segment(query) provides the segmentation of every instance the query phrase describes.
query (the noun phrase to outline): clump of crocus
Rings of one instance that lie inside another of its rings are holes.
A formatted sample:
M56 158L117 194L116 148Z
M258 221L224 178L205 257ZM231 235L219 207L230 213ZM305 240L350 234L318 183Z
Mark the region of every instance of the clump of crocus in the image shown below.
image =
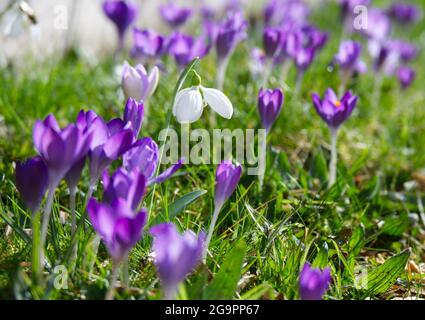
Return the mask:
M152 246L154 257L154 262L158 272L159 277L161 281L165 299L170 300L175 298L179 285L194 268L200 263L204 247L205 235L202 231L198 237L192 230L185 231L183 234L179 234L175 225L171 223L164 223L151 228L150 233L154 238Z
M103 2L103 10L105 14L115 25L117 29L118 37L118 51L122 50L124 43L125 35L128 29L136 18L137 14L137 7L134 3L130 1L114 0L109 0Z
M190 8L180 7L179 7L174 4L170 2L170 3L163 5L161 5L159 9L162 19L173 29L177 28L185 24L192 14L192 10Z
M204 107L208 105L221 116L227 119L231 118L233 114L233 107L230 101L221 91L216 89L203 87L201 84L201 79L197 73L193 70L192 87L181 90L176 96L173 108L173 114L179 123L192 123L198 120L202 115Z
M88 216L95 230L104 242L113 261L112 274L110 283L110 287L105 299L109 300L113 298L113 292L117 278L120 263L126 259L129 252L132 248L141 238L143 229L147 221L147 212L144 208L140 212L136 212L127 201L121 198L116 198L111 204L99 203L92 197L87 206Z
M321 300L328 289L332 279L331 277L330 268L328 267L322 270L316 268L312 268L309 263L305 263L299 277L299 292L301 300Z
M329 186L333 186L336 181L337 155L337 137L338 131L343 122L347 120L356 106L359 97L353 95L351 92L346 92L342 98L338 99L335 93L332 89L328 89L325 94L323 101L315 92L312 96L314 106L317 112L320 116L327 124L331 133L331 159L329 167Z
M258 108L263 129L265 129L266 133L261 142L261 148L259 157L265 160L267 152L266 148L267 136L272 126L278 117L281 111L284 100L284 96L281 89L278 88L273 90L269 89L260 89L258 97ZM262 189L264 178L265 164L264 162L264 167L260 168L259 181L260 190Z
M178 32L173 33L168 41L167 50L169 55L173 57L180 68L182 69L194 59L198 57L198 58L202 58L207 55L209 51L211 46L206 42L206 37L202 35L196 38L189 35Z
M235 190L240 180L242 172L242 168L239 164L235 165L230 161L222 161L217 168L215 182L215 188L214 209L213 216L210 225L208 235L206 240L205 245L203 256L203 260L206 261L207 252L214 230L219 214L224 204L228 200Z
M399 68L397 72L397 77L399 81L401 86L403 89L407 89L412 83L414 80L416 76L416 72L411 68L409 67L403 66Z
M400 2L396 2L392 4L388 10L388 13L395 21L405 25L414 23L420 20L422 14L419 8L413 4Z
M159 76L159 72L158 67L154 66L149 74L144 67L140 64L135 67L133 67L126 62L125 62L123 67L122 74L122 88L126 99L131 98L137 101L141 101L142 99L145 103L149 97L154 93L158 84Z
M207 25L208 33L210 38L216 49L217 57L217 68L216 87L221 90L222 89L229 60L238 43L246 38L247 21L244 19L241 11L237 11L230 13L224 22L217 24L211 23Z
M367 67L363 60L361 60L361 56L362 48L361 44L355 41L350 40L346 41L343 41L340 45L338 53L334 56L333 61L336 64L340 66L341 74L341 79L343 91L345 89L347 82L354 74L359 73L363 73L367 71Z
M165 53L165 38L161 35L152 30L148 29L142 30L134 27L133 32L133 39L134 43L131 51L131 55L143 64L153 60L156 63L159 58Z

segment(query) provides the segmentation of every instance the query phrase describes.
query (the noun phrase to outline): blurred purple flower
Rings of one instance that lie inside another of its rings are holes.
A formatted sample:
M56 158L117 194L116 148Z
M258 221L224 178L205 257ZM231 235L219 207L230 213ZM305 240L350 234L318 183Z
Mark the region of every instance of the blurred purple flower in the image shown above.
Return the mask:
M314 59L316 51L312 48L301 48L299 49L298 49L295 55L295 63L299 71L303 72L304 71L311 65Z
M403 66L399 68L397 72L397 77L403 89L407 89L412 83L414 80L416 76L416 73L412 68Z
M375 41L380 42L386 41L391 32L392 28L391 22L385 11L377 8L370 8L367 12L368 25L366 29L362 29L363 34L369 38Z
M49 114L44 121L37 120L34 126L33 133L33 139L35 147L48 169L49 174L49 187L55 187L71 168L76 163L86 156L92 139L92 135L83 132L76 125L72 124L63 129L60 129L54 116Z
M217 168L216 174L215 185L215 208L221 208L224 203L228 200L235 190L238 184L241 177L242 171L242 167L239 165L235 165L230 161L222 161Z
M281 33L279 29L277 28L266 27L263 32L263 45L266 56L270 58L274 57L279 47L281 40Z
M270 0L265 7L263 15L264 13L265 24L269 26L278 26L288 22L300 26L306 22L308 17L310 14L310 8L304 1L300 0Z
M159 72L158 67L154 66L149 75L143 65L139 64L135 68L125 62L123 67L122 74L122 80L121 82L123 91L126 99L131 98L137 101L146 101L154 92L158 84L159 78Z
M332 280L329 266L323 270L312 268L309 263L305 263L304 267L300 273L299 284L299 290L300 296L302 300L321 300L328 289L331 281Z
M365 64L361 59L362 48L361 44L355 41L350 40L346 41L343 41L340 45L338 53L334 57L333 61L337 64L344 70L351 73L355 72L362 73L366 72L367 68Z
M238 11L231 14L229 14L227 18L222 24L216 25L210 33L210 35L215 44L217 53L219 60L224 60L231 54L238 43L246 38L247 21L243 17L242 11Z
M421 10L416 6L412 4L400 2L397 2L392 4L390 8L388 9L388 13L392 18L398 22L405 24L408 24L416 22L421 18Z
M206 44L206 37L202 35L194 39L192 36L178 32L172 34L168 42L167 49L168 47L168 53L173 56L179 66L183 68L194 59L197 57L202 58L207 55L210 49L210 45Z
M172 28L177 28L182 25L185 24L192 14L192 10L189 8L185 8L179 7L172 3L167 3L169 4L161 5L160 8L160 12L161 16L166 23Z
M274 122L275 122L281 111L284 99L283 92L279 89L273 89L275 90L267 89L260 89L258 97L258 107L262 125L265 130L269 132Z
M175 225L171 223L165 223L152 227L150 232L154 239L152 244L152 248L154 255L154 262L165 293L165 299L174 299L178 286L195 267L200 263L204 246L205 236L203 232L197 237L190 229L181 235L177 230Z
M125 34L127 30L134 21L137 15L137 6L133 2L127 1L123 1L109 0L103 2L103 10L105 14L115 25L117 29L119 37L120 47L122 47L124 39Z
M41 157L34 157L23 163L16 163L15 178L16 186L25 204L32 213L37 212L43 197L46 192L48 185L48 170Z
M358 97L351 94L351 92L346 92L340 101L332 89L328 89L326 92L323 101L315 92L312 96L313 102L317 112L320 116L328 125L334 131L338 129L341 124L349 118L357 103Z
M165 38L161 35L149 29L142 30L134 27L133 32L134 44L131 51L131 55L136 58L144 58L157 59L164 53L165 49Z
M95 230L100 236L105 244L115 264L120 262L125 259L128 253L132 248L141 238L143 229L147 221L147 211L144 209L137 213L133 211L129 203L124 200L119 198L114 200L111 204L98 203L93 197L88 201L87 210L89 218Z
M143 102L138 103L138 102L131 98L130 97L127 101L124 111L124 117L123 119L125 123L131 123L131 128L133 131L136 140L138 136L141 129L144 117L144 106Z

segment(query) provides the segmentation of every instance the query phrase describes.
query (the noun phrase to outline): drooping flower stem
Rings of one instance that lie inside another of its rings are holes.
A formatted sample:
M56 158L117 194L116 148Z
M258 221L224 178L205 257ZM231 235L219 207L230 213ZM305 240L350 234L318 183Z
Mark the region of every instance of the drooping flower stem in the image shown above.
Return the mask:
M259 187L260 193L263 189L264 177L266 168L267 158L267 131L266 129L264 135L260 136L259 135L260 143L260 148L258 156L259 162L259 176L258 174L259 182Z
M207 253L209 246L214 230L218 217L222 207L222 203L221 205L216 205L214 209L213 216L210 225L207 237L204 245L203 258L204 259L202 259L205 264L206 261Z
M115 291L115 288L118 277L119 269L119 263L114 261L112 266L111 279L109 283L109 287L107 292L105 296L105 300L113 300L114 295Z
M224 84L225 77L229 61L229 57L226 57L226 58L219 60L217 66L216 85L216 89L222 91Z
M333 186L335 184L336 180L337 159L337 139L338 129L332 128L330 129L331 133L331 158L329 166L329 188Z

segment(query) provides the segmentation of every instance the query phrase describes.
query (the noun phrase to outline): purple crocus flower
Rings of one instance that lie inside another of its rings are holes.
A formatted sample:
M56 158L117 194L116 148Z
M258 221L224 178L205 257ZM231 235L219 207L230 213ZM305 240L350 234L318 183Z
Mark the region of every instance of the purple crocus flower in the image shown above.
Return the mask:
M329 35L325 32L320 31L318 28L312 25L306 25L301 28L301 32L303 36L304 47L309 47L314 49L315 50L319 50L323 48L326 44L328 40Z
M104 169L117 159L132 147L134 139L133 129L124 127L124 122L120 119L115 119L106 124L102 118L98 116L92 111L85 112L81 111L77 118L77 125L82 130L91 134L92 138L91 142L89 145L90 150L89 154L90 164L90 185L92 189L101 176Z
M131 127L133 131L135 139L136 137L136 140L138 136L142 126L144 115L144 106L143 102L138 103L137 101L131 98L130 97L127 101L124 111L124 122L127 123L131 123Z
M300 0L270 0L264 10L264 17L266 25L280 26L283 23L290 22L294 24L301 25L306 21L310 13L310 8L304 1Z
M274 57L277 51L280 44L281 38L281 33L280 29L276 28L266 27L263 32L263 44L265 53L268 58L270 58Z
M299 70L299 74L301 74L306 70L307 70L312 63L314 59L316 52L313 48L309 47L307 48L302 48L298 49L295 55L295 64L298 70Z
M72 166L83 158L88 152L92 136L83 132L76 125L72 124L63 129L60 128L54 116L49 114L44 121L37 120L34 126L33 135L34 144L36 149L46 165L49 173L49 186L52 188L56 186Z
M331 277L330 268L328 267L323 270L312 268L310 264L306 263L300 273L299 284L299 290L300 296L302 300L321 300L328 289L332 279Z
M164 172L155 177L156 170L159 164L159 150L157 144L150 137L146 137L137 141L136 141L131 149L123 155L124 168L129 172L137 169L147 178L147 185L158 183L161 183L169 178L179 169L180 169L183 163L183 159L181 159Z
M238 43L246 38L247 21L244 20L242 12L238 11L231 14L226 19L223 24L219 25L213 35L215 42L217 53L219 60L223 60L227 58L232 52Z
M103 200L105 203L112 204L117 199L123 199L128 203L133 210L137 209L146 192L146 178L137 168L131 172L128 172L122 168L120 168L110 176L106 170L104 171L102 179L104 191L103 196Z
M109 0L103 2L103 10L105 14L115 25L117 29L119 38L119 47L122 48L125 34L127 30L134 21L137 15L137 8L135 4L129 1L123 1Z
M416 73L412 68L403 66L399 68L397 72L397 77L403 89L407 89L412 83L414 80L416 76Z
M48 171L47 167L43 161L39 156L32 158L23 163L18 162L16 165L15 176L16 186L25 204L32 213L37 212L43 197L46 192L48 185Z
M281 89L273 89L275 90L267 89L260 89L258 97L258 107L261 120L263 128L268 132L269 132L273 124L279 115L281 111L284 99L283 93Z
M122 80L121 82L123 91L126 99L131 98L137 101L146 101L154 92L158 84L159 78L159 70L157 66L153 67L149 75L143 65L139 64L135 68L125 62L123 67L122 74Z
M172 3L170 3L160 6L160 12L161 16L166 23L172 28L177 28L184 24L185 24L192 14L192 9L188 8L179 7Z
M134 45L131 51L132 56L138 58L142 58L157 59L164 53L165 49L165 40L163 36L149 29L142 30L134 27L133 31Z
M421 17L421 13L420 9L416 6L412 4L400 2L397 2L392 4L390 8L388 10L389 15L396 21L403 24L410 24L418 21Z
M367 68L365 64L361 59L362 48L361 44L355 41L350 40L346 41L343 41L340 45L338 53L334 57L333 61L341 67L341 69L351 74L355 72L362 73L366 72Z
M233 193L237 186L241 177L242 169L241 165L235 165L230 161L223 161L217 168L216 174L215 191L215 206L220 207L226 202Z
M113 260L115 265L125 259L128 253L135 244L140 240L143 229L147 221L147 212L144 208L140 212L135 213L128 202L120 198L116 199L110 204L98 203L93 197L88 201L87 209L88 215L95 231L99 234L106 246Z
M160 280L161 280L166 300L175 298L178 286L195 267L200 263L204 246L205 235L203 232L197 237L193 231L189 230L180 235L173 223L164 223L151 228L150 233L154 238L152 246L154 257L154 262L157 269Z
M206 37L202 35L194 39L192 36L178 32L175 32L170 38L168 42L168 53L173 56L179 66L183 68L194 59L197 57L202 58L207 55L209 51L211 46L206 43Z
M327 123L330 128L337 130L341 124L348 119L355 107L357 103L358 97L351 94L351 92L346 92L340 101L335 93L331 88L326 91L323 101L315 92L312 96L314 105L317 112L323 120Z

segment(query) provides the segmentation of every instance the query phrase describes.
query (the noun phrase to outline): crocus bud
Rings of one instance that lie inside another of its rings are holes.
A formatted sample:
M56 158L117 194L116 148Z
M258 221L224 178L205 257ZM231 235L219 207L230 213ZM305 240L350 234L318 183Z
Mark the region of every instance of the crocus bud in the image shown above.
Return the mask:
M412 68L402 66L404 67L400 67L397 72L397 77L403 89L407 89L412 83L414 80L416 76L416 74L414 70Z
M89 218L95 230L101 237L115 263L118 263L123 260L134 245L140 240L143 229L147 221L147 211L144 209L137 213L132 210L130 204L122 199L117 199L113 201L111 205L107 204L99 203L93 198L88 201L87 209Z
M154 255L154 262L165 293L165 299L173 299L180 282L184 280L187 275L194 269L201 260L205 238L205 234L203 232L197 237L190 229L181 235L178 232L174 224L170 223L164 223L151 228L150 233L154 238L152 248Z
M323 270L317 269L312 268L309 263L306 263L303 268L300 274L299 285L299 290L300 296L302 300L321 300L323 296L326 292L328 290L331 279L330 268L328 267Z
M281 111L284 99L283 92L279 89L273 89L275 90L267 89L261 89L258 96L258 107L263 128L268 132L279 115Z
M33 214L37 211L48 186L48 172L47 167L41 158L42 157L34 157L23 163L17 163L16 166L15 176L16 186L25 204Z
M159 78L159 69L155 66L151 71L149 75L141 63L134 68L125 62L123 67L122 76L122 87L126 99L131 98L137 101L146 101L154 92L157 86Z
M143 102L138 102L135 100L131 98L130 97L127 101L124 112L124 122L127 123L131 122L131 127L136 138L139 134L140 130L142 126L144 115L144 106Z
M176 28L184 24L189 19L192 14L192 10L189 8L184 8L176 6L175 4L170 3L160 6L160 12L161 16L166 23L172 28Z
M312 94L313 102L317 112L323 120L327 123L330 128L334 130L338 129L341 124L349 118L357 103L358 97L353 95L351 92L346 92L340 101L335 93L331 88L326 91L323 101L317 94Z
M270 58L274 57L279 46L281 38L281 33L279 29L277 28L266 27L264 30L263 35L263 43L264 49L266 56Z
M239 165L235 165L230 161L223 161L217 168L216 174L215 189L215 204L216 208L221 207L229 198L235 190L238 184L241 177L242 171L242 167Z
M128 28L134 21L137 15L137 8L133 2L127 1L119 1L113 0L111 1L104 1L103 6L103 10L105 14L115 25L117 29L119 37L121 42Z

